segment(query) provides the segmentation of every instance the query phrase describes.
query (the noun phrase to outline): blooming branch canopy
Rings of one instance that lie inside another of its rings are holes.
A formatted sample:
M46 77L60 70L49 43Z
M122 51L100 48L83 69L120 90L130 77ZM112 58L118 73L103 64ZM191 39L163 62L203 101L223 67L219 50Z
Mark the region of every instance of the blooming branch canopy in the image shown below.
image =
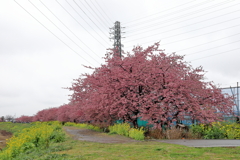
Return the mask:
M79 107L85 120L111 124L117 120L121 120L130 122L137 126L137 119L147 120L149 124L152 124L156 127L176 121L181 120L187 115L194 119L204 122L210 122L222 119L223 115L232 114L233 98L220 92L222 91L216 87L212 82L204 82L204 76L205 72L202 67L193 68L189 63L183 61L184 56L180 56L174 53L165 55L164 51L159 49L159 42L155 44L145 49L139 46L135 47L132 54L128 53L124 58L110 56L115 54L113 50L105 57L107 63L98 68L95 68L93 74L85 74L80 78L75 80L69 89L74 92L71 96L71 101Z

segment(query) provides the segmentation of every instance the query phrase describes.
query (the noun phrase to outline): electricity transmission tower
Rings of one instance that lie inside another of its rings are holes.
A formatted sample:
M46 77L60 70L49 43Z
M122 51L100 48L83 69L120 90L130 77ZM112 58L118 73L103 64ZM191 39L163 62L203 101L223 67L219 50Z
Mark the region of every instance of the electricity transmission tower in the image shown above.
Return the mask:
M121 32L121 28L125 28L120 26L120 22L118 21L117 20L114 24L114 27L110 28L110 41L112 39L114 40L114 44L113 45L115 50L115 54L112 56L117 56L121 58L122 56L122 49L123 45L121 43L121 38L125 38L123 37L121 37L121 33L125 33L123 32ZM113 35L112 37L111 35L112 33Z

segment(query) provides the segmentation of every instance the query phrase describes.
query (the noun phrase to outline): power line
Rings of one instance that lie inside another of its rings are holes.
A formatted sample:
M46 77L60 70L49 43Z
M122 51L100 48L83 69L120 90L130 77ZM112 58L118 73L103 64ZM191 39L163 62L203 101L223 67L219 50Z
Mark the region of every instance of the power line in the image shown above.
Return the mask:
M108 44L108 42L100 35L99 35L98 31L97 33L93 27L92 29L92 26L79 14L72 6L68 1L66 1L73 10L78 14L80 18L84 20L86 23L87 25L88 23L89 28L90 26L92 30L104 41Z
M97 8L94 3L90 0L91 4L94 6L104 19L106 22L112 25L112 22L108 22L108 21L101 12L101 11L98 10L98 6Z
M181 41L182 41L194 38L202 36L209 34L215 33L221 31L232 28L240 26L240 24L238 25L233 26L218 30L206 33L207 34L203 34L196 36L195 36L188 38L176 41L163 44L164 45L166 45L174 43ZM146 44L146 43L145 42L145 44Z
M185 17L190 15L191 17L193 14L197 14L203 11L207 10L223 5L227 4L225 3L219 3L221 4L214 5L210 7L205 8L198 10L192 11L194 12L187 13L183 15L181 15L177 17L172 18L167 20L156 23L154 24L158 24L162 23L161 24L166 21L170 21L184 17L182 18L186 18ZM138 29L149 28L149 26L146 26L142 27L138 28ZM164 18L170 15L171 14L166 14L168 15L164 16ZM136 24L135 24L134 26L140 26ZM229 7L228 7L226 7L222 9L229 8ZM129 30L131 31L126 31L128 32L133 31L133 30ZM235 4L231 6L230 7L231 7L234 6L235 6ZM209 12L211 13L215 12L214 10L213 12ZM135 29L134 29L135 32L137 30ZM146 23L142 23L140 24L144 24ZM179 13L180 12L176 13L179 14ZM159 18L160 17L156 18L159 19ZM129 28L129 26L126 27ZM229 3L228 1L227 3ZM222 10L221 8L220 10ZM219 11L218 9L217 11ZM199 17L198 15L197 17Z
M236 34L222 38L216 40L210 41L209 42L198 45L191 47L183 49L177 51L175 52L180 52L186 50L197 47L211 43L224 39L235 36L240 34L240 33L238 33Z
M154 18L145 20L141 22L132 24L129 26L125 26L129 28L136 26L142 25L147 23L148 22L152 22L158 20L162 18L165 18L176 14L179 15L179 13L187 11L193 9L194 7L198 7L202 5L207 5L205 4L210 3L213 1L205 1L207 2L202 2L196 5L196 4L192 6L185 8L180 9L180 10L168 13L165 14ZM192 12L196 12L198 10L195 10ZM186 14L188 14L187 12Z
M76 45L82 50L86 53L88 53L83 49L73 40L64 32L51 20L37 7L29 0L28 0L39 12L53 24L57 29L61 31L61 33L62 33L67 37ZM101 64L96 60L95 60L89 53L88 55L98 63Z
M177 19L182 17L185 18L185 17L190 15L190 16L194 14L197 14L206 10L212 9L213 8L218 7L222 5L224 5L231 2L231 1L235 1L234 0L230 0L230 2L225 2L221 3L206 7L207 8L202 8L198 10L195 10L189 13L186 13L177 17L173 18L172 19L172 20ZM180 12L173 12L172 14L168 14L157 17L153 19L147 20L140 23L135 24L130 26L127 26L127 28L131 28L136 26L140 26L149 23L147 22L151 22L162 19L161 17L165 18L175 14L179 15ZM160 23L162 22L157 22ZM204 2L203 4L205 4Z
M213 26L217 25L231 21L235 20L240 18L240 17L236 17L238 18L235 18L225 21L213 24L214 25L211 25L199 28L199 29L192 30L187 32L182 33L171 36L165 37L161 39L166 39L177 36L188 33L193 32L199 30L200 30ZM167 31L159 33L153 35L147 36L140 38L128 41L126 42L136 41L134 40L144 39L145 38L154 36L160 34L172 31L173 30L168 30L170 31Z
M13 1L16 3L25 11L33 18L39 23L46 29L54 36L69 48L75 53L90 64L92 65L90 62L83 57L77 52L62 40L55 34L50 30L36 18L22 6L17 2L16 1L16 0Z
M197 36L193 36L193 37L183 39L176 41L171 42L163 44L161 45L166 45L174 43L181 41L182 41L194 38L202 36L209 34L215 33L221 31L232 28L240 26L240 24L238 25L233 26L218 30L206 33L207 34L202 34ZM150 43L155 42L160 40L158 39L159 40L151 41L143 43L142 44ZM126 48L130 47L132 46L128 46Z
M75 0L72 1L77 5L77 6L88 18L101 32L103 32L103 34L107 37L103 31L98 27L98 26L88 15L75 1ZM79 2L82 4L80 0ZM84 6L84 5L83 4L83 6Z
M185 55L187 56L200 53L206 51L210 50L221 47L229 45L235 43L239 42L240 40L236 41L229 43L219 46L218 46L208 49L196 52L189 54Z
M150 16L154 16L154 15L159 13L160 12L149 13L149 10L141 10L140 14L139 12L135 12L135 14L128 17L127 18L129 19L125 19L127 20L123 23L131 23L131 22L136 20L137 22L137 19L144 19L146 17ZM162 6L165 5L174 4L171 2L170 1L167 2L170 2L170 3L164 3L166 2L168 1L166 1L164 1L164 2L163 4L159 4ZM191 0L194 1L196 0ZM135 5L134 7L136 8ZM175 8L174 6L173 8ZM162 12L164 12L163 10ZM160 7L159 8L160 10Z
M124 23L123 21L123 23L124 25L130 23L140 20L145 19L143 18L151 17L151 16L165 12L169 10L171 10L175 8L178 8L179 7L193 2L197 0L193 0L193 1L188 2L174 7L167 9L163 11L152 14L151 15L140 18L127 22Z
M172 30L175 30L189 26L199 23L210 20L223 16L225 16L229 14L236 13L234 12L239 12L240 10L238 10L231 12L222 14L222 15L217 16L209 19L205 19L205 20L190 24L182 27L178 27L178 28ZM188 21L192 19L196 19L197 17L204 16L202 15L195 17L185 20L179 22L164 26L159 27L155 29L150 30L142 32L141 33L149 32L154 30L158 30L158 29L167 27L173 25L184 22L184 21ZM139 33L138 34L134 34L126 37L133 37L131 36L139 35ZM203 14L205 15L210 14L210 13L206 13L208 14ZM171 19L169 20L165 20L167 21L171 21ZM171 30L170 30L168 31L173 31ZM164 32L163 32L161 33L166 33ZM212 13L214 12L211 12L211 14ZM234 6L236 6L235 4ZM213 11L215 12L217 11Z
M68 30L69 31L81 42L90 50L97 56L100 58L102 58L94 52L90 47L87 46L89 45L87 45L73 32L57 17L41 0L40 1L49 12L57 19L62 23L60 24L63 24Z
M94 10L88 3L86 0L85 1L85 2L89 7L95 14L101 21L99 22L104 22L104 20L102 20L102 18L98 16L98 15ZM110 27L106 24L104 23L103 24L107 26L105 27Z
M98 3L97 0L95 0L96 3L103 12L108 19L109 19L112 24L113 22L108 16Z
M210 57L215 56L226 53L237 50L239 50L240 48L236 48L236 49L226 51L215 54L207 56L201 58L190 60L193 61L194 61L207 58Z
M87 32L96 40L105 48L107 48L97 39L86 29L84 29L86 28L82 26L81 23L77 22L79 21L75 19L63 6L56 0L56 2L62 7L60 8L64 8L62 9L69 14L82 28Z

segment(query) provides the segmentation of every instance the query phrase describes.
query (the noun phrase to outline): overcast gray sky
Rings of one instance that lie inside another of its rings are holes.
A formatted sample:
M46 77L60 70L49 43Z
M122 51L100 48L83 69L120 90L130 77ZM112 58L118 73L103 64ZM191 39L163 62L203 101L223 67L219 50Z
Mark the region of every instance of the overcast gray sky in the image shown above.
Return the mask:
M113 41L109 41L109 28L113 26L115 21L120 21L124 31L122 42L124 46L124 51L130 51L134 45L140 45L146 47L153 44L154 42L161 41L161 47L167 53L175 52L181 55L186 55L185 60L195 67L202 66L208 72L206 75L207 81L213 81L223 87L235 86L240 79L240 53L240 1L236 0L128 0L41 0L0 0L0 7L0 116L11 115L19 116L24 115L33 115L38 111L46 108L57 107L68 102L70 92L62 88L70 87L73 80L77 78L83 73L90 72L89 70L84 68L83 65L98 67L105 61L100 57L104 57L107 48L112 48Z

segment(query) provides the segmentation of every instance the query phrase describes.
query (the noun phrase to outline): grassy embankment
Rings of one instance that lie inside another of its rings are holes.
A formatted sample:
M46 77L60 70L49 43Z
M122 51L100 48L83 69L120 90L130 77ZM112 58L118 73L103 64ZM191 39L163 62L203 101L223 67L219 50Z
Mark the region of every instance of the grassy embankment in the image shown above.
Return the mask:
M4 148L6 145L6 139L10 139L8 138L12 137L13 132L14 133L24 128L27 128L32 126L33 125L28 123L24 124L20 124L20 125L9 122L3 122L5 123L0 123L0 149ZM9 132L12 133L12 134L7 133Z
M146 141L130 143L116 144L105 144L90 142L85 142L72 139L70 135L67 135L66 141L57 143L50 143L49 147L37 147L27 150L13 159L25 160L30 159L42 160L49 159L67 160L74 159L240 159L240 147L230 148L223 148L219 147L209 148L199 148L189 147L178 145L168 144L150 141ZM6 124L0 123L0 127L2 130L12 128L19 128L30 127L25 124Z

